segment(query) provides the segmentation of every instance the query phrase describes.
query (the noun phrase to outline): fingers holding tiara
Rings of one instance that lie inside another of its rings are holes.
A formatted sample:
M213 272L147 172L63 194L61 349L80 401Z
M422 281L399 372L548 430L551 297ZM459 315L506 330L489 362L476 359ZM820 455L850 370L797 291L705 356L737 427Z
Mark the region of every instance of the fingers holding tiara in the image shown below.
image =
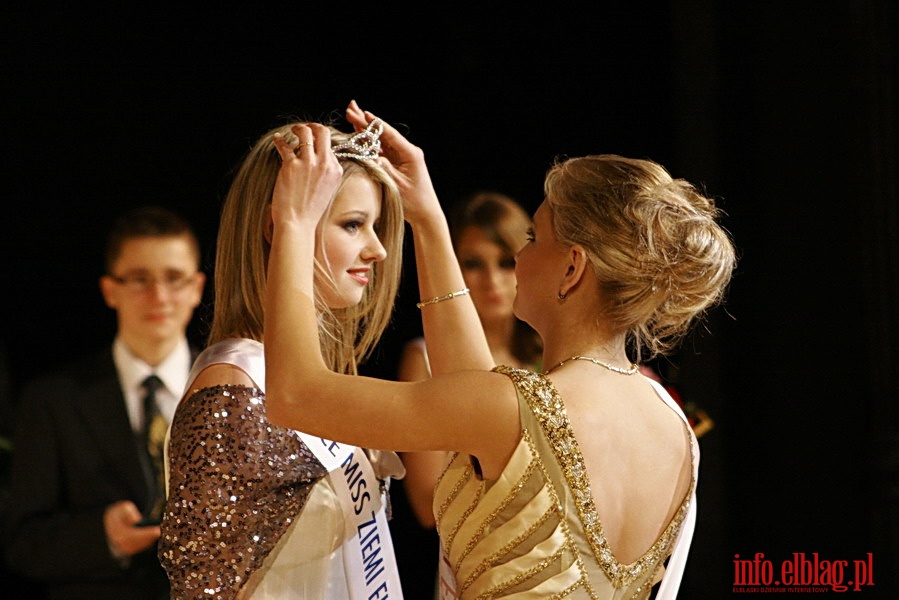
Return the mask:
M406 219L414 226L418 222L423 222L435 214L442 215L442 211L430 178L422 150L411 142L391 125L368 111L363 111L355 101L351 101L347 109L347 119L357 129L363 129L375 122L381 123L381 163L393 177L402 193Z
M288 134L275 135L273 141L282 162L276 178L272 195L272 215L287 218L300 218L305 221L317 223L329 203L341 181L343 170L337 158L330 150L331 142L330 130L322 124L306 123L293 125L290 130L296 139Z
M305 125L294 125L289 129L295 138L290 141L281 133L275 133L273 137L273 143L283 163L295 158L300 158L302 154L303 149L309 147L307 154L311 154L314 148L314 136L311 129Z
M416 146L410 142L395 128L387 122L368 111L363 111L356 101L352 100L347 107L346 118L354 127L356 131L362 131L376 121L380 123L382 130L380 137L381 145L380 154L389 160L392 165L397 166L405 163L418 161L423 162L423 152Z
M316 139L322 136L316 136L312 128L313 123L295 124L291 127L291 131L296 137L296 142L293 146L293 152L299 158L303 158L304 154L309 159L317 149L315 144L321 140Z
M360 108L358 104L355 100L351 100L346 110L346 118L354 127L355 131L359 132L363 130L367 127L369 122L375 119L374 115L368 114Z
M288 161L292 159L314 159L316 155L327 159L331 159L330 144L330 132L324 125L316 123L293 124L289 130L295 137L288 142L289 137L281 133L274 134L273 143L282 161Z
M369 128L377 121L381 130L379 137L385 141L390 141L384 139L385 132L388 138L394 138L400 135L394 128L372 113L368 111L363 111L355 100L351 100L346 111L346 118L353 126L355 131L361 132Z
M284 162L297 157L297 146L289 144L281 133L275 133L273 137L273 143L283 163Z

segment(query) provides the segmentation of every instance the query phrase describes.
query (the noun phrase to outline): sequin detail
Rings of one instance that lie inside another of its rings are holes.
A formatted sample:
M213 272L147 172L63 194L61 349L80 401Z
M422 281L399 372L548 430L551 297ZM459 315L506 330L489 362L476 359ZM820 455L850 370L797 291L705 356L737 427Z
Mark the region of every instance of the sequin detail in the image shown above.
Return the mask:
M522 427L521 439L498 479L483 481L473 477L470 457L462 454L455 456L435 489L435 503L443 553L454 574L460 598L485 599L531 595L551 599L646 599L660 576L664 560L670 555L686 514L695 480L676 514L652 548L631 565L617 563L605 539L593 500L584 462L562 401L551 382L543 376L507 367L493 369L511 378L518 392Z
M232 599L263 562L300 513L314 484L327 475L325 469L293 431L270 424L265 417L264 396L260 390L241 386L218 386L197 391L179 405L171 427L169 449L169 497L164 511L158 557L172 582L172 598Z

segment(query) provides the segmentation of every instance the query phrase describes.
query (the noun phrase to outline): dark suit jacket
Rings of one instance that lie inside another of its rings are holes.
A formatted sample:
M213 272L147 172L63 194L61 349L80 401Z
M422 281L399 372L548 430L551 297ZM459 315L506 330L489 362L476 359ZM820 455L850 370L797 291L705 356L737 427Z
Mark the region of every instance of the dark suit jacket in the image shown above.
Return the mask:
M106 506L121 500L132 500L142 511L149 495L138 448L129 420L110 347L52 374L35 380L25 387L19 405L12 469L11 490L5 551L9 566L26 577L45 584L48 599L135 600L168 598L168 581L156 555L156 545L130 559L130 565L124 567L111 556L102 521Z

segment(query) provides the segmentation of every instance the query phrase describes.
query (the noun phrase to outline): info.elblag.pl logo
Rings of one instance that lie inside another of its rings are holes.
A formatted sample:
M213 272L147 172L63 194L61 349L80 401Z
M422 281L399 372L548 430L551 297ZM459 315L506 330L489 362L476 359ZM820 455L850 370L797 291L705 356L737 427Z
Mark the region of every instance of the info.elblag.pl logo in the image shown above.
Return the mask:
M766 559L764 553L757 552L752 559L742 559L738 553L734 558L734 593L791 592L835 592L860 591L867 586L874 586L874 560L873 553L867 553L864 558L848 560L829 560L821 558L818 553L807 554L803 552L796 553L776 565L773 560Z

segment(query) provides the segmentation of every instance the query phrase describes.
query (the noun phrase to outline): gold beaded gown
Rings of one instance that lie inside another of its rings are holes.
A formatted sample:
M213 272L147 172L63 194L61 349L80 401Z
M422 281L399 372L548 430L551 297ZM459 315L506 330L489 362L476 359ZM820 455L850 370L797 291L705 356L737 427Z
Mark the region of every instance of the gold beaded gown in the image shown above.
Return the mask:
M445 598L478 599L503 598L545 600L554 598L609 600L648 598L653 585L662 579L657 599L674 599L679 585L695 521L695 491L699 453L695 437L679 407L662 386L648 379L661 400L680 416L691 442L693 473L690 488L674 516L654 544L632 564L618 564L605 538L590 488L583 459L561 399L550 380L540 374L499 365L494 370L510 377L516 387L522 424L522 438L499 478L488 481L478 478L469 455L455 454L435 489L434 508L441 540L442 568L454 582L455 591L447 591L442 577L441 590Z

